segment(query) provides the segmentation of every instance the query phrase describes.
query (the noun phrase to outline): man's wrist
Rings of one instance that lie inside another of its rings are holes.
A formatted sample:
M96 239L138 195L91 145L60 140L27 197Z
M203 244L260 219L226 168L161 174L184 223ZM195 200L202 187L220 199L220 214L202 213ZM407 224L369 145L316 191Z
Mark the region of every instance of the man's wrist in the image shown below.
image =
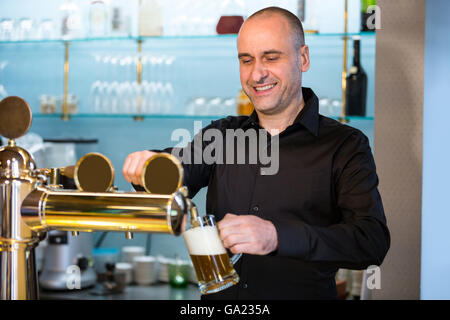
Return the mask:
M272 231L271 234L272 234L271 238L272 238L271 244L272 243L269 253L270 254L275 254L278 250L279 243L278 238L278 233L276 228L272 221L268 221L271 227Z

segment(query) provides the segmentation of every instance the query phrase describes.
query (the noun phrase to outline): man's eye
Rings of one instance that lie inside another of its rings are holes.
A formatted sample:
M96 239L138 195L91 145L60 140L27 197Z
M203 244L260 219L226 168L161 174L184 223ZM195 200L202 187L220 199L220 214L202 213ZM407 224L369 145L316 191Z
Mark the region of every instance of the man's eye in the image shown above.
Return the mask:
M244 59L240 61L244 64L248 64L251 63L251 59Z
M278 60L279 57L277 56L270 56L266 58L268 59L266 60L273 61Z

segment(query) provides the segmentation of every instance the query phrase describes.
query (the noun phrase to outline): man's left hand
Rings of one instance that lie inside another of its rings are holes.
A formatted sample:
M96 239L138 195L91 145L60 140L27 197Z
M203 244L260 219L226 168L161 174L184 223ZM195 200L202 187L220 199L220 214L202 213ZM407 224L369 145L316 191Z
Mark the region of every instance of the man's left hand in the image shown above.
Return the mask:
M225 247L233 253L244 253L258 255L266 255L276 250L278 246L278 239L276 229L272 222L265 220L253 215L243 215L241 216L227 213L223 219L218 223L219 233Z

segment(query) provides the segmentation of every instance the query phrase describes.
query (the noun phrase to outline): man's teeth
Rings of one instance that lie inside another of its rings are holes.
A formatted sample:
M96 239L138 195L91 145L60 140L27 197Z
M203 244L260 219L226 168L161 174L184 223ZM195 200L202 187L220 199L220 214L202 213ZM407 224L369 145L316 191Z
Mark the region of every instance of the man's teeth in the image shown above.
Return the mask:
M258 91L262 91L270 89L276 85L274 84L270 84L272 85L268 85L261 87L255 87L255 90Z

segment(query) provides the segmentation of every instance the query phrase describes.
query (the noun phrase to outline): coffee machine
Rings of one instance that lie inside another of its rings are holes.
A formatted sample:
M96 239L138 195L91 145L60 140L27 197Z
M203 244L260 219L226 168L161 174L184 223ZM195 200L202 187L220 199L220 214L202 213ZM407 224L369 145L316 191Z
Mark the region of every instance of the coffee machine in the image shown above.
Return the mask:
M67 285L73 275L71 270L71 266L76 266L79 271L79 289L89 288L95 285L97 276L92 264L93 244L93 234L84 232L74 237L67 231L50 230L47 239L48 243L46 247L43 262L42 269L39 275L39 284L41 288L48 290L69 290Z
M149 232L168 233L177 236L181 233L181 224L185 214L193 216L197 215L196 206L189 200L187 189L182 187L183 173L181 164L176 158L168 154L157 154L146 162L141 182L147 192L120 192L109 186L113 172L106 175L108 179L91 179L103 172L108 173L107 166L96 156L88 157L92 161L85 161L86 166L74 166L74 168L37 168L33 159L28 151L16 145L15 140L25 134L31 125L32 113L28 103L20 97L10 96L0 101L0 135L9 139L7 146L0 147L0 300L12 300L39 299L35 253L35 249L39 242L52 230L69 232L76 237L80 232L109 231L123 232L128 239L132 238L134 232ZM77 190L66 190L60 187L59 180L62 175L72 176L77 184ZM85 191L83 187L86 182L90 191ZM168 174L161 180L161 172Z
M67 284L70 280L72 276L71 270L71 266L77 266L80 278L79 285L80 289L88 288L95 285L97 276L93 266L93 234L84 232L75 237L68 231L50 230L44 243L40 243L36 250L41 249L43 257L39 267L38 263L39 282L40 288L56 291L67 290ZM92 154L96 152L98 139L56 139L52 139L42 139L43 145L45 152L39 162L46 168L66 168L77 162L77 159L87 159L83 155L87 153ZM60 175L59 182L52 182L55 187L61 187L65 189L77 189L73 180ZM95 179L102 179L102 177L97 175ZM77 166L83 165L78 161Z

